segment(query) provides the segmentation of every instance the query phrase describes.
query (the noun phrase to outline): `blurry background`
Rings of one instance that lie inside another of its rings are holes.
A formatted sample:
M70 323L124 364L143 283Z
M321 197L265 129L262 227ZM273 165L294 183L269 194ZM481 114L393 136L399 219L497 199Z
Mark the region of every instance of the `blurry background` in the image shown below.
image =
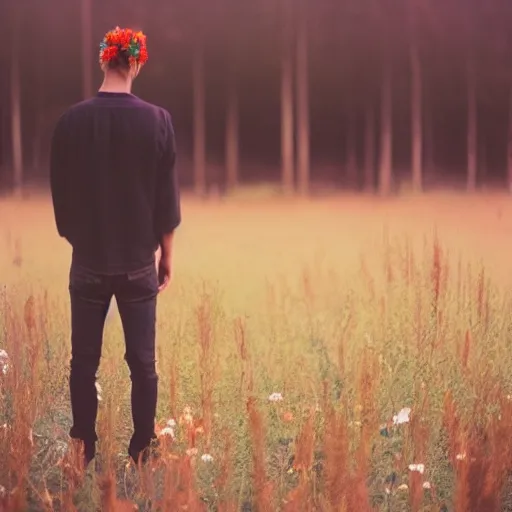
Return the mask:
M54 124L65 107L95 93L102 80L97 60L99 43L105 32L117 25L141 28L148 36L149 62L134 87L134 93L169 110L174 118L179 153L178 164L183 186L193 187L198 194L256 182L272 182L288 191L311 193L322 187L379 191L385 195L401 188L416 189L455 186L472 190L478 187L508 187L512 180L512 40L512 2L506 0L141 0L0 0L0 27L2 35L0 86L0 187L3 191L18 190L23 186L47 184L49 145Z

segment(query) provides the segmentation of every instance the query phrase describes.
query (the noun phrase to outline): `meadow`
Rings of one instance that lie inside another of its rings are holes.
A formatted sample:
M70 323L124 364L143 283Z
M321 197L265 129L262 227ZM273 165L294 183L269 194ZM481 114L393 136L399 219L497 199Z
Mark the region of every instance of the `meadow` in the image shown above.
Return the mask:
M511 303L512 203L509 196L496 194L468 196L449 193L389 199L347 196L312 201L242 197L202 202L184 197L183 222L176 236L173 283L160 298L158 311L159 433L163 448L161 459L139 472L125 454L131 431L129 372L124 362L122 329L115 307L107 320L102 360L98 378L100 440L96 465L81 475L69 456L67 435L71 420L68 394L69 334L68 278L70 249L56 234L48 197L0 201L0 511L119 511L127 510L196 511L480 511L511 510L512 426L512 328Z

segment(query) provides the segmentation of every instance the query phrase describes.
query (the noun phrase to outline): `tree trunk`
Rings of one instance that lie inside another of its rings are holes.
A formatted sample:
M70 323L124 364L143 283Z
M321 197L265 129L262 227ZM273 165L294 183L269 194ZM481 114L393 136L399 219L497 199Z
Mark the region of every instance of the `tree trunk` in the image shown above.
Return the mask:
M478 159L477 148L478 141L477 132L477 105L476 78L473 59L469 56L467 64L467 107L468 111L467 132L467 187L468 191L475 191L476 187L477 173L477 157Z
M22 138L21 115L20 65L19 58L19 40L18 36L19 18L19 5L14 5L14 18L12 36L11 75L10 85L11 99L11 123L13 166L13 182L14 192L17 196L21 194L23 185L23 157Z
M385 61L383 72L383 77L381 89L381 106L380 151L379 180L379 191L381 195L389 195L391 191L392 167L392 144L393 140L392 113L392 86L391 65L388 59Z
M292 49L292 12L293 7L292 0L282 0L283 4L283 26L281 80L281 159L282 185L284 193L292 193L294 186L294 119L293 76Z
M410 46L411 84L411 122L412 152L412 187L414 191L418 192L422 190L423 184L423 137L422 129L423 125L422 112L422 74L421 63L417 43L413 40Z
M509 127L508 134L507 161L508 173L507 171L508 179L508 184L509 190L512 194L512 85L509 94Z
M44 118L45 114L45 85L44 68L45 62L39 58L35 64L37 76L36 81L36 89L35 93L36 97L34 130L33 135L32 167L35 173L40 173L42 165L41 150Z
M226 160L227 188L231 190L236 188L238 184L239 158L239 108L235 66L232 62L230 66L228 81L227 112L226 121L226 135L225 139L226 147Z
M309 96L309 76L307 18L307 14L305 11L305 0L299 3L299 12L297 42L297 125L298 186L299 193L306 196L309 192L310 178L310 139Z
M84 99L92 96L92 13L91 0L81 0L81 13L82 35L82 78L83 82L82 86Z
M373 192L375 183L375 119L373 107L369 104L366 109L365 114L365 130L364 177L364 189L368 192Z
M424 115L425 131L424 147L425 161L424 171L427 176L431 176L435 175L435 143L433 125L433 106L427 95L425 104L426 106Z
M483 135L480 137L478 153L479 165L478 163L479 175L479 181L484 188L486 185L486 181L488 176L487 155L487 144L485 135Z
M350 103L349 110L346 144L346 175L348 184L350 188L357 188L358 182L357 155L356 140L357 136L356 131L356 122L354 108Z
M193 60L193 80L194 102L194 183L195 193L200 196L204 195L206 191L206 123L205 100L204 52L202 42L197 43Z

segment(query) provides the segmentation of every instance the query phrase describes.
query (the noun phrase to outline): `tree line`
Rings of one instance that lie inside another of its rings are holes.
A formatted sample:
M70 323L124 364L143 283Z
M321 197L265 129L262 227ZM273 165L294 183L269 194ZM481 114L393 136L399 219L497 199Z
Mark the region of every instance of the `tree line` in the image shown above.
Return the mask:
M442 93L443 73L459 79L456 95L464 103L465 181L467 190L474 191L478 186L487 153L498 150L503 153L504 180L512 185L512 77L510 71L512 52L509 27L512 20L512 4L506 0L284 0L259 0L248 3L232 0L205 2L201 0L174 0L164 5L154 0L133 7L129 18L140 22L160 48L170 43L186 50L190 58L193 140L192 152L193 188L198 195L206 194L209 183L207 156L207 131L208 59L213 51L222 56L222 71L225 94L223 183L231 190L240 184L241 79L253 46L265 45L279 65L280 139L280 182L284 192L308 195L315 177L312 171L312 86L317 78L312 71L319 56L330 67L322 73L328 80L330 72L341 75L339 96L343 98L343 118L339 144L343 146L343 180L349 186L388 195L393 192L396 166L396 107L406 104L408 178L414 191L422 191L425 184L425 170L435 158L435 145L440 145L439 126L452 115L449 102L437 109L438 122L432 119L433 104ZM19 49L24 21L18 1L10 0L9 23L12 35L8 54L10 133L13 186L20 190L24 181L22 110L23 106L22 81ZM80 0L77 11L82 90L82 97L89 97L94 91L93 80L96 63L95 35L109 16L92 0ZM502 145L488 145L480 113L489 105L508 116ZM405 94L396 84L404 73L408 76ZM112 4L112 12L120 9Z

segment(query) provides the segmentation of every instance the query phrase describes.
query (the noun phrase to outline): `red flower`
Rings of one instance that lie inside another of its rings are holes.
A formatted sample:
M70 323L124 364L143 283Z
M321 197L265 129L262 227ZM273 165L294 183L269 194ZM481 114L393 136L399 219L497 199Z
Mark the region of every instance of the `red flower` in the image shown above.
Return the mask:
M146 44L146 37L141 31L135 32L131 29L122 29L116 26L116 29L108 32L105 36L104 41L105 48L102 50L100 58L102 62L110 62L119 56L119 51L130 51L131 54L135 47L140 51L137 56L131 55L129 59L131 64L138 63L142 65L146 63L148 59L148 54Z
M102 53L101 58L103 62L109 62L113 60L118 57L118 54L119 50L117 46L108 46L108 47L104 49Z
M138 62L142 65L146 63L148 59L148 53L146 47L141 45Z

